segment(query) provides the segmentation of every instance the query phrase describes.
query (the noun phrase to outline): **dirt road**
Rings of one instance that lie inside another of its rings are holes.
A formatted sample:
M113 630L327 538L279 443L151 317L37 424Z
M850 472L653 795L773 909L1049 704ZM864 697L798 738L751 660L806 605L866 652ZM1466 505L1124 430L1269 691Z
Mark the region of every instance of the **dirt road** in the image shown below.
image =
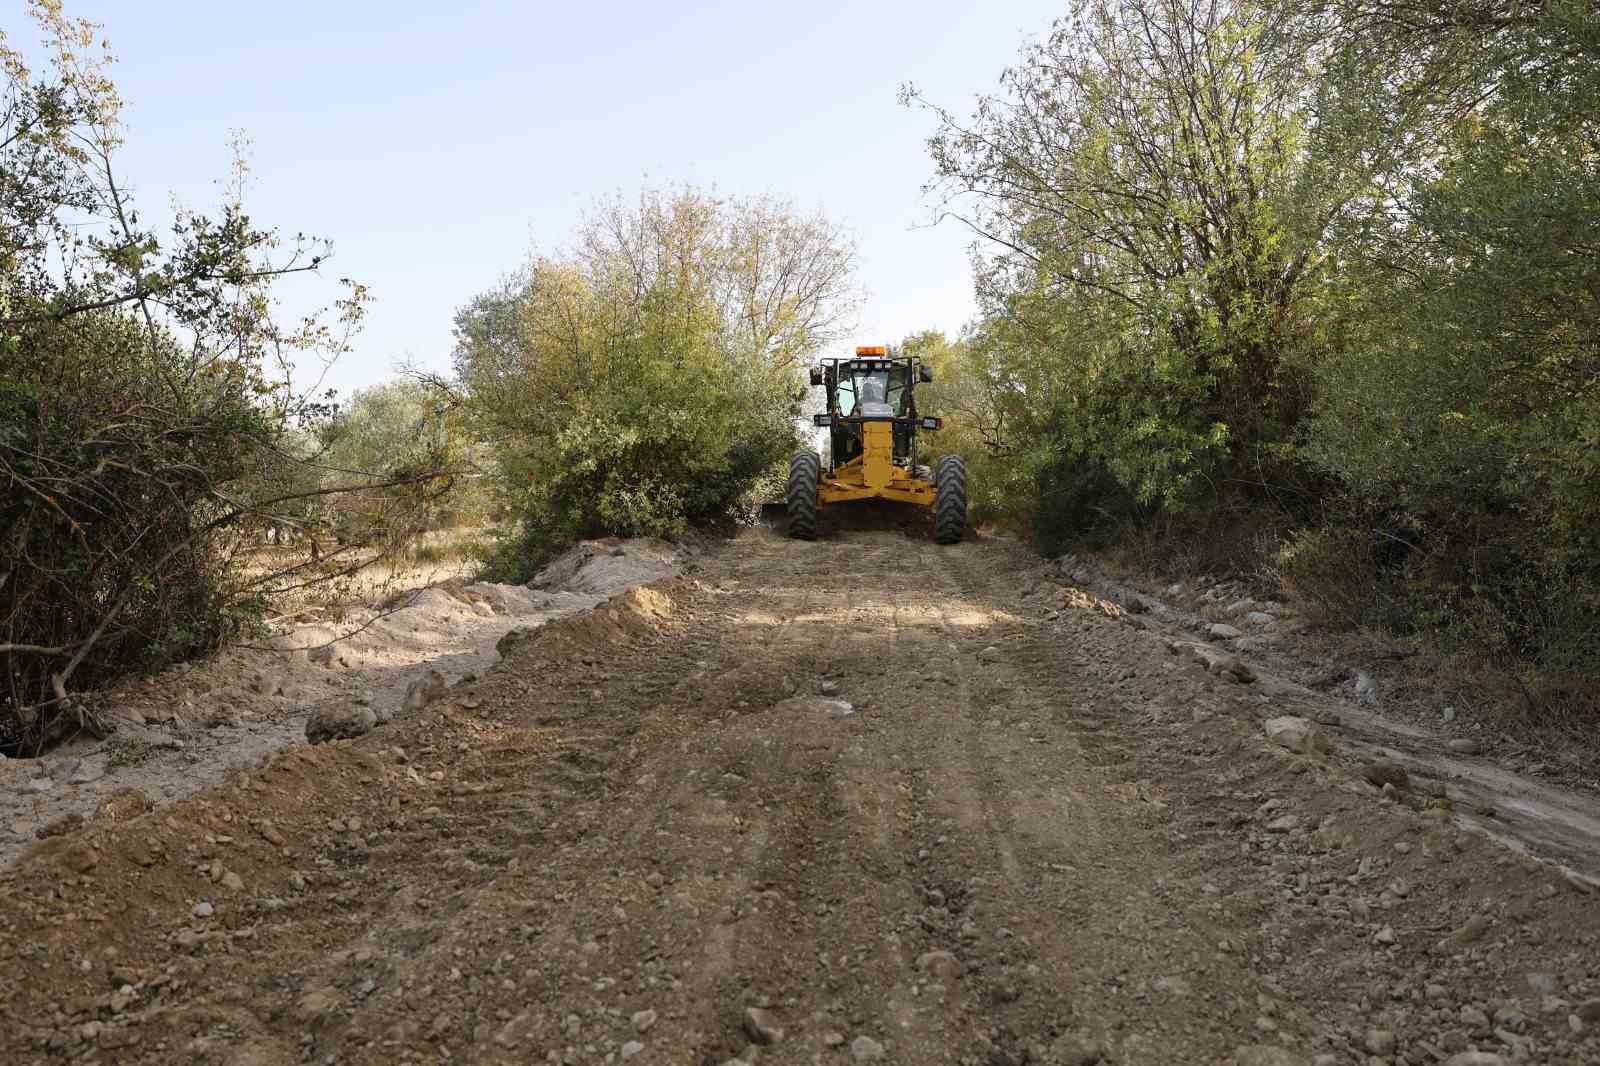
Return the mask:
M1353 763L1270 744L1260 724L1273 710L1247 681L1175 651L1148 623L1045 578L1045 567L1020 547L989 541L944 548L881 531L800 544L755 532L708 556L691 575L624 595L590 614L550 624L510 647L503 666L440 703L352 743L292 748L222 786L150 814L129 794L79 832L49 840L0 882L0 1061L226 1064L461 1062L808 1063L1389 1063L1600 1062L1600 896L1451 823L1450 812L1409 787L1380 792Z

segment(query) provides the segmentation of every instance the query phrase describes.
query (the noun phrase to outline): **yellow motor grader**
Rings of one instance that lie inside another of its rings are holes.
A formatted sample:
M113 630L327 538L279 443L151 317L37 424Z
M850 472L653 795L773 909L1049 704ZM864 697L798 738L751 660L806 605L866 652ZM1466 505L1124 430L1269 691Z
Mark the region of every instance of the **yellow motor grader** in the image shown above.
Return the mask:
M932 381L932 369L915 357L890 356L885 346L856 347L854 358L829 359L810 369L810 383L826 389L827 410L814 416L815 425L829 430L828 465L812 450L801 451L791 460L786 497L789 536L804 539L816 537L819 509L849 501L879 498L915 505L933 510L935 539L940 545L960 541L966 525L967 497L965 463L959 455L941 456L932 468L917 464L916 436L919 430L939 430L941 419L918 414L915 399L915 385Z

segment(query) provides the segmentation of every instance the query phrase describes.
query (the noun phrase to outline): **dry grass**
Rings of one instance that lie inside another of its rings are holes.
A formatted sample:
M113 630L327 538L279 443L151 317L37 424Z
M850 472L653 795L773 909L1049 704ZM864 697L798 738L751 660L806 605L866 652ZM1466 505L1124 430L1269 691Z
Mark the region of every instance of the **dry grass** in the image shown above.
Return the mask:
M292 581L269 595L269 617L275 620L315 618L336 621L348 610L392 601L408 592L454 580L471 578L485 552L500 534L494 527L466 527L426 532L400 550L388 553L373 549L346 553L325 561L308 561L306 547L263 548L254 553L246 569L247 576L264 575L303 565Z

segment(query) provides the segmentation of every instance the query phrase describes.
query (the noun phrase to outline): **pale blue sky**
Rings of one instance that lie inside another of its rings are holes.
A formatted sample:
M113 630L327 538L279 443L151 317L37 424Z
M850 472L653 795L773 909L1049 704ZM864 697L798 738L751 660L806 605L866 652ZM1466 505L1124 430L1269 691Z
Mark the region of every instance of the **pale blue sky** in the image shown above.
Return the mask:
M147 211L159 211L173 197L194 206L214 204L228 163L228 131L241 130L253 141L250 209L257 222L329 236L336 245L328 276L349 275L369 284L376 300L367 328L329 381L344 388L380 381L400 359L447 368L454 310L525 259L531 247L558 250L595 196L685 182L733 194L777 193L806 210L821 208L857 235L867 297L856 339L865 344L892 341L917 328L956 330L973 312L966 233L953 223L922 229L930 214L918 191L932 172L924 144L932 119L896 104L897 86L913 81L935 100L966 113L976 92L991 91L1026 39L1044 32L1066 5L1057 1L733 4L455 2L430 4L284 0L249 5L175 0L68 0L68 12L101 22L112 44L130 138L121 165ZM14 38L25 38L18 0L7 0ZM296 286L287 299L296 307L308 287Z

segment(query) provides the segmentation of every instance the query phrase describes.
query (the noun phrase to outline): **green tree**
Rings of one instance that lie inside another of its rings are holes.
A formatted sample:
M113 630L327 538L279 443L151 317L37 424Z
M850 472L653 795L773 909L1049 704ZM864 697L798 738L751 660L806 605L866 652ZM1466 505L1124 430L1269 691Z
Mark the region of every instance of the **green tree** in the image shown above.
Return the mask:
M333 312L284 328L273 319L272 283L286 274L316 270L327 247L256 227L243 207L243 162L226 202L212 215L183 210L165 234L144 224L118 173L120 101L105 69L109 60L93 24L67 18L58 0L35 0L30 6L50 63L40 74L0 35L0 586L0 748L34 750L73 723L99 728L73 694L133 670L152 669L216 647L260 614L265 592L309 577L300 561L262 574L245 566L261 528L307 500L333 498L350 487L306 475L306 457L294 451L295 434L328 415L325 398L299 393L289 385L289 365L298 354L338 355L362 314L366 294L351 283ZM389 480L392 500L413 505L440 488L438 468L421 464Z
M801 364L836 334L854 307L853 248L826 219L800 217L775 202L727 200L685 189L672 194L646 191L634 206L611 201L590 216L571 253L536 260L501 287L474 300L458 314L455 364L459 388L496 452L525 535L509 548L504 573L524 572L552 549L574 538L608 533L662 535L723 515L795 448Z
M470 421L450 393L419 378L404 377L355 391L337 413L317 426L315 444L306 450L315 456L323 485L349 484L359 478L373 486L370 491L340 494L334 506L339 525L347 532L369 524L380 528L393 522L393 511L387 486L397 473L440 464L451 472L452 488L431 501L428 507L410 516L417 524L428 528L484 523L493 505L487 483L492 475L490 450L475 438Z
M1140 499L1179 507L1209 494L1220 479L1265 457L1281 462L1311 398L1308 370L1320 354L1326 256L1323 235L1340 208L1309 179L1307 99L1317 84L1316 50L1300 51L1295 20L1272 8L1245 3L1199 4L1178 0L1084 0L1002 77L1003 95L983 98L970 122L935 107L940 125L930 144L945 209L999 249L979 270L979 296L999 349L1024 352L1046 366L1029 374L1045 387L1035 408L1055 423L1048 448L1104 468Z
M1370 281L1370 319L1361 339L1322 369L1323 400L1306 454L1370 507L1399 509L1410 551L1399 560L1435 616L1494 614L1498 638L1556 668L1600 669L1600 420L1600 75L1600 24L1587 4L1484 3L1352 3L1337 6L1352 80L1329 104L1358 115L1367 109L1358 81L1381 61L1401 71L1429 114L1449 117L1448 132L1395 165L1388 202L1376 202L1345 250L1352 268Z

